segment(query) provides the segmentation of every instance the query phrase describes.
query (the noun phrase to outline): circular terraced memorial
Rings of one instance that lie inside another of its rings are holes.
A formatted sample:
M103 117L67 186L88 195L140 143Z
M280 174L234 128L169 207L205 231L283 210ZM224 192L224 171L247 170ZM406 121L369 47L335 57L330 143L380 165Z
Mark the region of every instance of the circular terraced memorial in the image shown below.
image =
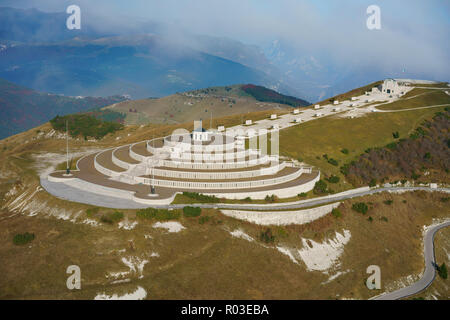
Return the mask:
M231 136L226 133L210 132L201 129L183 133L108 149L85 156L77 161L77 169L67 175L65 171L55 171L48 176L49 181L63 183L92 193L126 199L149 205L160 205L171 204L177 193L188 192L195 192L208 195L214 195L219 198L242 199L249 197L253 199L263 199L268 195L275 195L281 198L297 196L297 194L311 190L321 174L309 167L299 167L288 161L279 161L278 155L268 155L257 149L246 149L244 136Z

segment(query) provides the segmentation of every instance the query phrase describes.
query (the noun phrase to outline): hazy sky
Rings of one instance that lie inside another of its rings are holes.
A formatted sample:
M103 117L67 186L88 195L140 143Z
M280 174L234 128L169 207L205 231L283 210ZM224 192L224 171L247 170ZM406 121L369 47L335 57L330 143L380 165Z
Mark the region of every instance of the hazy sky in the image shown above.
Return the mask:
M102 17L96 21L104 28L117 27L147 20L163 22L174 35L180 30L193 33L227 37L263 47L268 45L272 40L279 39L288 43L301 53L307 52L312 55L326 52L341 64L375 65L382 70L403 69L420 74L425 74L434 79L450 80L450 1L446 0L345 0L323 0L319 1L289 0L163 0L40 0L0 0L0 5L18 7L33 7L45 11L64 11L69 4L76 4L81 7L82 15ZM366 26L366 8L373 3L381 7L381 30L368 30Z

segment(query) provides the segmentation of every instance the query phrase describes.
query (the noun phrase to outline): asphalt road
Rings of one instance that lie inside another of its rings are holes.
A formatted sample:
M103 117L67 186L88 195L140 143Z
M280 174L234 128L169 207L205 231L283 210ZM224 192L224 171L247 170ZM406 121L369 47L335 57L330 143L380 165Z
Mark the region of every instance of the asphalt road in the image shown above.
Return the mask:
M420 292L427 288L433 281L436 275L435 261L434 242L434 237L437 231L443 228L450 226L450 221L449 221L436 225L430 228L426 233L424 239L424 252L425 270L422 278L418 281L411 285L389 293L383 294L379 296L373 298L373 300L394 300L403 298L408 297L415 294Z
M418 190L433 191L437 191L450 193L450 188L440 188L432 189L428 187L383 187L381 188L371 189L343 195L337 194L332 196L275 204L241 204L209 203L190 204L188 205L204 208L233 209L269 211L306 208L319 205L326 204L367 195L390 191L414 191ZM150 207L150 206L138 203L130 199L126 199L96 194L61 183L50 182L45 178L41 178L41 186L49 193L59 198L71 201L93 205L103 207L119 209L134 209ZM183 208L186 205L180 204L172 204L170 205L155 205L151 207L169 209Z

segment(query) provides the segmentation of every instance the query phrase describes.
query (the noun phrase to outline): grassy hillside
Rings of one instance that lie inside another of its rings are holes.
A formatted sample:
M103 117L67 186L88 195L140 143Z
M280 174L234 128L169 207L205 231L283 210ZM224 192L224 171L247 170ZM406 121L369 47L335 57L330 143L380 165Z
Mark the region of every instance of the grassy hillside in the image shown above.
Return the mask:
M447 107L444 112L439 112L429 121L425 121L408 136L404 138L399 139L400 136L395 134L392 142L381 148L375 148L367 149L365 153L361 155L357 161L353 161L343 166L341 171L346 174L347 179L355 185L363 185L411 179L420 182L440 182L448 184L450 182L448 173L450 169L450 124L449 120L450 112L450 107Z
M218 118L232 115L271 110L288 110L292 106L288 104L283 104L280 102L293 103L292 101L276 99L266 99L266 102L259 101L243 90L241 85L232 85L234 86L214 87L181 93L157 99L146 99L119 103L103 108L110 110L120 112L126 115L125 124L142 124L151 123L174 124L201 119L205 121L205 126L209 128L209 122L212 113L213 118Z
M351 185L343 179L340 169L342 165L356 159L369 148L383 147L394 141L393 133L398 132L401 138L407 137L425 120L430 120L436 112L443 111L445 107L434 108L388 113L371 113L359 118L342 118L337 116L322 118L280 131L280 154L304 161L321 169L323 175L328 176L335 175L341 178L339 183L330 186L335 190L349 189ZM333 165L334 161L329 159L333 159L338 162ZM433 100L428 103L435 104ZM414 104L414 99L409 100Z
M6 80L0 79L0 139L29 129L41 125L57 115L64 115L84 111L109 105L126 100L123 96L115 96L106 98L96 97L70 97L38 92L15 84Z
M115 211L58 199L40 189L39 174L64 161L65 139L51 134L53 128L47 123L38 127L0 141L0 228L5 231L0 235L0 255L6 263L1 263L0 299L32 298L91 299L98 294L122 294L135 291L138 285L146 290L148 299L339 299L349 298L364 299L380 293L367 290L364 284L367 266L373 264L381 266L383 290L398 286L398 280L411 275L418 276L423 268L421 236L422 226L431 224L433 220L448 217L446 194L422 192L399 194L380 194L344 201L339 208L341 216L328 215L309 224L272 227L273 242L267 243L260 237L268 228L226 217L214 209L202 209L200 217L188 217L178 210L170 211L171 221L181 223L185 229L178 233L152 228L155 223L169 214L146 217L138 215L136 210ZM333 157L340 164L356 158L368 147L384 146L393 140L392 133L398 131L400 137L406 137L426 119L431 119L435 112L445 108L436 108L390 113L371 113L361 118L347 119L335 117L321 118L281 131L281 148L284 153L319 167L324 175L339 174L339 167L328 162ZM351 239L344 247L339 262L328 274L318 271L308 271L304 262L295 263L276 247L304 249L303 239L321 242L345 231L351 232ZM89 152L96 149L117 146L168 134L178 127L192 128L192 122L173 125L151 124L143 126L135 125L125 126L122 130L110 133L97 142L74 138L69 141L71 153ZM83 275L82 290L67 291L65 267L73 264L80 265ZM241 123L242 115L230 115L213 121L229 126ZM14 237L28 233L33 234L35 238L25 245L14 244ZM149 261L134 273L123 263L123 259L135 262ZM351 210L355 201L366 203L369 209L365 215ZM267 117L271 110L245 114L245 118L256 120ZM250 241L230 235L233 230L241 230L255 240ZM119 223L136 223L133 230L119 229ZM111 274L125 272L123 278L115 279ZM349 153L341 152L345 147Z

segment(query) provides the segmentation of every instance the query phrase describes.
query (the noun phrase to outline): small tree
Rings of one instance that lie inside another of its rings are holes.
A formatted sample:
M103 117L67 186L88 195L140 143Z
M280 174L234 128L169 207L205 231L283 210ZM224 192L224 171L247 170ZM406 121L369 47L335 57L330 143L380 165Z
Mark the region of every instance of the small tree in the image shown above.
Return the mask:
M315 185L313 191L316 194L323 194L327 192L327 184L322 180L320 180L315 183Z
M260 240L266 243L273 243L275 239L270 228L265 229L267 230L261 232L260 236Z
M364 214L366 214L368 210L368 206L363 202L357 202L359 203L355 203L352 205L352 209L357 212Z
M436 269L438 269L438 273L441 278L446 279L447 279L448 274L447 273L447 268L445 264L446 263L441 263L443 264Z
M342 217L340 216L342 215L339 209L335 208L334 208L331 213L332 213L332 215L336 218Z

